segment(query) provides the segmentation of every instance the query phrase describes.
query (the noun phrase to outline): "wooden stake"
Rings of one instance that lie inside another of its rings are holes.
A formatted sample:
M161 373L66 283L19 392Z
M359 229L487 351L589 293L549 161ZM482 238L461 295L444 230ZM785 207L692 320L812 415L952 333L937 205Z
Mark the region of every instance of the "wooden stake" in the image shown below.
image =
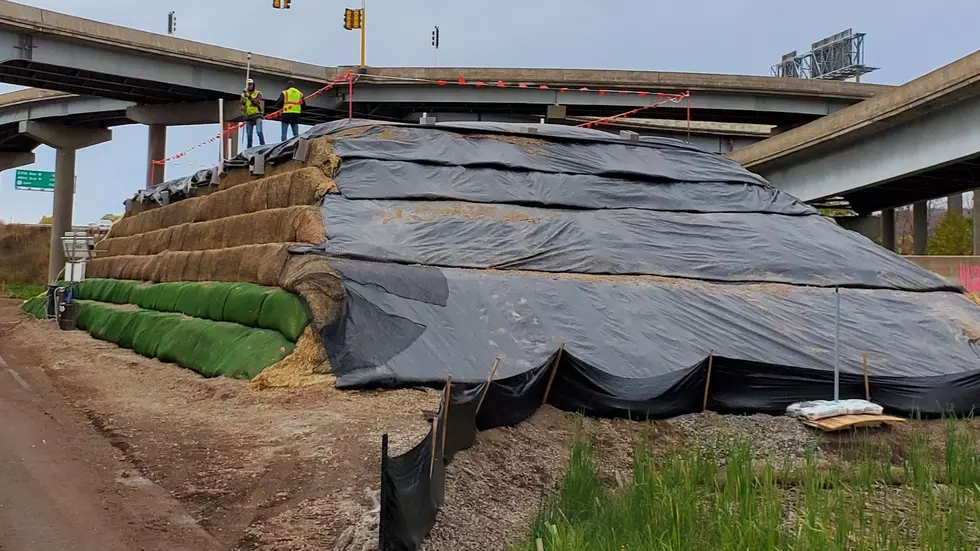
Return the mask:
M870 390L869 381L868 366L867 355L865 352L863 355L863 371L865 390L866 400L870 402Z
M486 386L484 390L478 403L478 407L476 409L476 414L478 415L481 408L484 400L488 392L496 371L499 364L499 358L496 358L488 378Z
M448 425L448 416L451 399L451 392L452 376L448 375L444 395L445 404L444 417L442 424L441 457L444 457L444 453L446 440L446 436Z
M564 344L563 342L557 351L556 355L548 382L545 389L544 396L542 400L542 406L546 404L548 396L554 380L559 362L563 352Z
M708 364L705 387L704 391L703 404L703 411L706 411L708 402L710 382L712 370L713 360L713 350L709 350Z

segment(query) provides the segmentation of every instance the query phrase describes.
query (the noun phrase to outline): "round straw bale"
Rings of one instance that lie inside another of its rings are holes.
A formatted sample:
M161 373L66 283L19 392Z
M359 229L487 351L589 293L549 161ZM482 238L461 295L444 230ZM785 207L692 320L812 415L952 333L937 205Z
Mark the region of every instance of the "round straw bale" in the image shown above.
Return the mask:
M321 169L317 167L307 167L300 170L293 172L291 176L290 199L290 205L310 205L316 202L318 189L328 179Z

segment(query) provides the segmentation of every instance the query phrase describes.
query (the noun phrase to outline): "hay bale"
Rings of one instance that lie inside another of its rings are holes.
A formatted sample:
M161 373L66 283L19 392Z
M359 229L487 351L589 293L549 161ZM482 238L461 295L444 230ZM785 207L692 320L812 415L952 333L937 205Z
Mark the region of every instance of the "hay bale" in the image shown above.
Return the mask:
M162 271L162 281L173 282L182 282L189 254L185 253L175 253L170 256Z
M109 258L99 258L97 257L88 263L86 267L87 276L93 278L106 278L109 264Z
M327 177L321 168L317 167L307 167L292 173L289 202L290 205L312 205L317 203L318 197L322 197L330 188L335 187L331 178Z
M267 204L268 208L284 208L290 206L291 183L292 177L289 175L280 175L266 178L267 194Z
M239 202L242 206L241 214L259 212L270 208L268 204L268 189L270 186L270 180L266 179L261 179L228 191L227 194L232 201Z
M308 166L330 167L330 170L324 172L329 176L333 176L335 167L339 166L339 158L334 155L334 140L329 137L321 137L311 141L309 155L307 161ZM336 166L333 165L336 161Z
M218 186L218 191L223 191L239 185L245 184L253 179L247 166L241 168L233 168L221 176Z
M182 276L182 281L200 281L201 267L203 261L204 255L203 251L195 251L187 253L187 259Z
M255 278L253 282L258 284L270 286L277 286L282 272L291 255L288 251L288 244L271 244L269 245L261 245L255 247L261 247L261 251L256 256L253 261L255 264Z
M244 251L239 250L239 248L228 248L215 250L215 261L216 265L213 274L214 281L242 281L239 278L239 268L241 265Z
M300 294L306 302L312 316L312 326L318 334L324 327L333 326L341 321L345 311L346 295L341 279L325 258L312 255L292 255L287 259L277 285L287 290Z
M170 227L170 232L169 241L167 248L168 250L179 251L184 250L184 239L187 233L189 224L186 223Z
M318 244L327 239L321 214L319 209L315 207L296 207L298 209L292 217L294 224L295 242L303 243Z

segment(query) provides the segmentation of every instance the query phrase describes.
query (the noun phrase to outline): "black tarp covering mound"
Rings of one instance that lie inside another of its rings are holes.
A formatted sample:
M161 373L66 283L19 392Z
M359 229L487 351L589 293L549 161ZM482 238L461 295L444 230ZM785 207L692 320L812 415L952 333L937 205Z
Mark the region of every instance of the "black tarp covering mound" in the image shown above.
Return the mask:
M862 361L867 358L873 399L894 411L934 414L951 409L965 413L980 402L979 310L957 286L850 232L728 160L671 139L631 141L594 131L543 126L531 134L514 125L474 124L418 127L357 122L314 127L309 136L333 136L333 152L342 159L335 180L340 194L325 197L321 210L328 240L303 252L331 257L348 295L344 319L322 335L341 388L438 384L450 375L459 382L482 380L496 357L500 359L499 375L506 378L539 369L565 345L550 401L560 407L606 415L666 416L701 409L709 351L714 355L709 407L726 411L779 411L793 401L831 397L835 343L835 288L840 288L840 362L844 397L863 396Z
M437 384L450 374L463 383L480 381L495 358L500 358L500 376L514 376L540 368L563 343L565 352L555 383L555 405L612 415L672 415L699 408L709 350L715 355L709 404L717 410L776 412L792 401L829 397L835 346L835 288L841 288L840 362L846 397L861 397L862 358L867 356L873 399L898 412L970 411L978 403L980 308L964 297L960 288L849 231L728 160L676 140L643 138L636 142L596 130L535 124L533 133L518 125L487 123L407 125L354 120L313 127L303 138L327 137L341 162L334 179L340 193L324 197L321 211L328 240L301 252L331 257L347 293L345 319L324 331L323 339L341 388ZM297 140L245 151L227 165L244 167L257 152L273 163L291 159ZM193 182L173 181L181 190Z

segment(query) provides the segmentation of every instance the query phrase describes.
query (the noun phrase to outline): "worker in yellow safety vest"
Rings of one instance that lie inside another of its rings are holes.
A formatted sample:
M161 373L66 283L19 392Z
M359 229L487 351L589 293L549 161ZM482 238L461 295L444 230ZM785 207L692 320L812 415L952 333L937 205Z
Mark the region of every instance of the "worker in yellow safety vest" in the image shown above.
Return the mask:
M287 130L291 128L293 137L298 137L298 130L302 109L305 104L304 94L296 88L293 81L288 81L287 85L287 89L282 92L277 103L282 106L282 113L280 118L282 131L281 137L284 142L287 138Z
M247 135L247 148L253 147L253 131L257 131L259 141L260 145L265 145L264 135L262 129L263 111L264 113L262 93L256 89L254 81L248 78L246 88L241 95L241 103L243 116L246 123Z

